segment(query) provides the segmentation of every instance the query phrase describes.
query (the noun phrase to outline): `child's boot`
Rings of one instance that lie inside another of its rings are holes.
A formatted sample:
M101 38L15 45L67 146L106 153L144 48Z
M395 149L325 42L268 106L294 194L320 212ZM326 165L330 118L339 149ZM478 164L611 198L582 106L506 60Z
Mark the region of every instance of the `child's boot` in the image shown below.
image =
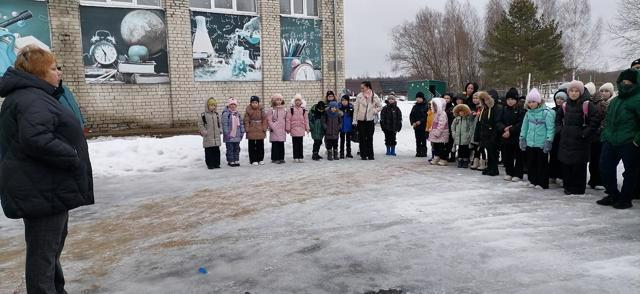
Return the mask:
M480 160L480 161L479 165L477 169L480 171L483 171L487 169L487 164L486 160Z
M387 145L386 148L386 153L385 155L389 156L391 152L390 149L391 151L391 147Z
M327 150L327 160L329 161L333 161L333 152L331 150Z
M478 158L474 158L473 161L470 166L470 169L474 170L478 169L480 163L480 159Z
M312 160L317 161L319 160L319 157L318 152L313 152L312 159Z
M333 154L334 160L339 160L338 149L333 149Z
M391 155L393 156L397 156L395 151L396 147L397 146L392 146L391 149Z
M438 164L440 160L441 159L437 156L433 157L433 158L430 163L432 164L430 165L438 165Z

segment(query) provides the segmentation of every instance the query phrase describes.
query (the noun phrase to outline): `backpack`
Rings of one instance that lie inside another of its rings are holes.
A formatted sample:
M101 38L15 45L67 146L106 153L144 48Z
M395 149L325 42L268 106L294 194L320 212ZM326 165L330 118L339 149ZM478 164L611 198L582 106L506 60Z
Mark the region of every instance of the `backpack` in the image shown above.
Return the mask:
M583 119L583 126L586 125L587 118L589 113L589 100L585 100L582 105ZM562 105L562 109L564 114L566 114L566 107L567 102L564 102Z
M15 36L7 30L0 28L0 76L3 76L9 67L13 67L16 60L16 55L14 51L15 41Z

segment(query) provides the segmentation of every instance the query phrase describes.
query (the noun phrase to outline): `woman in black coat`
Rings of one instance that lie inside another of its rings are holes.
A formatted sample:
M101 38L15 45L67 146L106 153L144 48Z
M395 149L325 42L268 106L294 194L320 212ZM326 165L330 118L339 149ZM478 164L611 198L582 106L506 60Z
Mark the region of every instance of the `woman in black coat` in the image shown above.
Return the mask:
M498 121L501 115L501 108L496 103L493 97L486 92L479 92L482 108L479 118L480 136L480 146L487 150L487 168L483 171L483 175L494 176L499 175L498 162Z
M23 219L25 226L26 254L26 287L28 293L64 293L64 278L59 260L67 233L68 211L77 207L94 203L92 173L87 144L80 123L69 109L61 105L58 100L64 89L58 88L60 77L55 58L52 54L36 47L26 47L18 56L15 64L16 68L10 68L0 80L0 96L6 97L0 111L0 145L4 146L0 162L0 197L3 210L8 218Z
M581 81L572 81L567 90L569 99L556 115L556 126L561 129L558 155L558 159L563 163L564 182L564 192L568 195L574 194L581 195L585 193L587 174L587 166L590 156L590 147L600 125L600 120L597 108L591 103L589 103L589 95Z

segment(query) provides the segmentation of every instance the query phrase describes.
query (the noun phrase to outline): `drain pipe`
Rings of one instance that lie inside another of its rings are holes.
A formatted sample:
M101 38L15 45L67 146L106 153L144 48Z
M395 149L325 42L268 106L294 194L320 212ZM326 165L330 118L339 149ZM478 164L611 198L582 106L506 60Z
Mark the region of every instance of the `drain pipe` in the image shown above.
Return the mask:
M334 35L334 42L333 46L334 52L334 89L335 93L338 93L338 66L337 45L337 17L336 13L337 9L337 0L333 0L333 5Z

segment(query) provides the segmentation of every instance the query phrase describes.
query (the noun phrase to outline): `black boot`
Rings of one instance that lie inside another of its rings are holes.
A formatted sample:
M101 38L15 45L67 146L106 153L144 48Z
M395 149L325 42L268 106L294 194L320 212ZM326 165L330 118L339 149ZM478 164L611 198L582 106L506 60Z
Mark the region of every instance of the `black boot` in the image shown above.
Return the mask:
M353 158L353 157L349 151L346 156L346 158Z
M344 159L345 158L343 150L341 153L340 151L339 157L340 159Z
M328 161L332 161L334 160L333 157L333 152L331 150L327 150L327 159Z
M313 151L312 160L317 161L321 158L319 157L318 152L314 152Z
M462 160L462 168L469 168L470 160L471 159L466 159L466 158Z
M456 160L456 154L455 152L451 152L449 156L448 162L455 162Z
M333 154L334 160L339 160L339 158L345 158L343 157L339 157L338 152L338 150L337 149L333 149Z
M612 206L615 202L613 197L609 195L608 195L595 203L599 204L598 205L608 206Z

